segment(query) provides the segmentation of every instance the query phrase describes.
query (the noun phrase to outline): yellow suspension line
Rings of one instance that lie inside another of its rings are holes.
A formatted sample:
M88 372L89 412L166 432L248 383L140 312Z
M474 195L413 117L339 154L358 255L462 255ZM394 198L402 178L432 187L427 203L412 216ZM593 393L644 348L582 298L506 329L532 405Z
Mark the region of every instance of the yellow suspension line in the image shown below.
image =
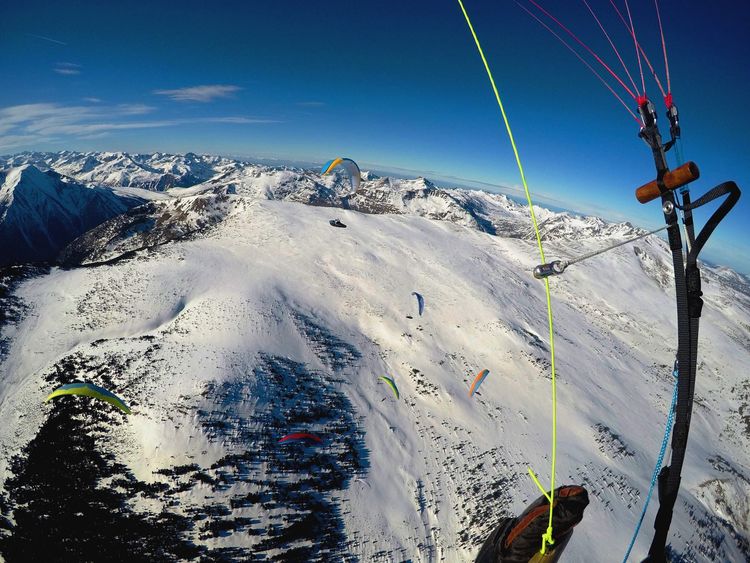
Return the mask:
M555 543L552 537L552 525L555 483L557 434L556 421L556 380L553 321L549 279L544 278L547 307L551 356L552 420L552 447L551 480L549 492L546 491L532 470L528 468L529 474L548 500L550 505L548 526L546 532L542 537L541 554L545 553L548 545ZM499 107L515 157L528 204L542 263L546 263L540 235L531 197L517 148L508 119L491 71L468 14L461 0L457 0L460 6L477 47L478 51L483 62Z

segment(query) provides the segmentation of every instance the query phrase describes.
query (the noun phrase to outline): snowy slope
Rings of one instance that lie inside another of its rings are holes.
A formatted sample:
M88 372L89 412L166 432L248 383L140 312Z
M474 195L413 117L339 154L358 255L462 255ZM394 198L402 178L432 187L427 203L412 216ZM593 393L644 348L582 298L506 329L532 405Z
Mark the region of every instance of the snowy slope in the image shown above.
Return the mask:
M436 188L424 180L371 179L353 196L337 178L320 178L307 171L246 166L228 178L210 180L107 221L68 247L68 268L41 272L7 271L0 282L2 311L10 311L0 334L0 510L15 533L0 540L0 552L44 555L44 541L63 546L51 530L78 538L65 549L121 550L153 560L169 560L428 561L470 561L499 517L518 512L539 493L526 474L529 465L548 483L550 434L549 347L543 286L529 274L538 261L522 207L499 195ZM551 282L555 315L559 408L557 483L581 483L588 488L592 501L566 552L565 561L620 561L637 519L660 441L671 390L676 331L670 257L664 241L653 236L570 268ZM687 458L670 540L684 561L743 561L749 557L750 455L750 384L744 367L750 359L750 283L730 270L706 268L696 404ZM539 221L555 229L544 247L549 258L593 250L631 233L630 227L541 210ZM114 389L134 410L128 417L88 400L64 399L39 407L47 393L58 384L78 379ZM276 443L285 433L311 431L324 438L322 445ZM648 515L633 561L646 553L655 507ZM466 393L475 374L484 367L491 372L473 399ZM322 207L343 203L368 207L369 213ZM402 396L398 401L379 376L393 377ZM412 290L425 296L425 315L418 316ZM330 228L331 217L339 217L349 228Z
M348 230L331 229L325 208L231 196L231 213L198 236L104 266L51 272L21 284L15 293L30 308L22 320L3 331L11 346L2 366L1 413L3 446L14 452L71 408L61 401L40 410L37 405L55 384L75 378L104 383L120 392L135 410L129 418L108 414L96 442L145 486L156 487L157 493L133 492L127 505L138 514L165 510L196 524L183 535L213 554L238 557L248 548L271 556L299 548L311 560L470 560L497 517L520 508L538 493L525 475L527 464L548 479L549 415L548 347L541 285L527 274L534 265L533 245L419 217L366 215L338 210ZM553 282L558 340L560 443L558 482L584 482L593 502L567 553L570 561L616 560L626 546L659 442L670 393L669 368L674 352L672 294L644 272L643 255L649 255L658 268L667 259L662 242L652 238L633 249L621 249L595 263L583 264ZM741 560L747 553L748 433L740 427L740 397L729 390L741 385L749 348L740 339L749 309L725 302L727 288L709 281L695 422L672 539L677 550L691 559ZM284 433L313 430L326 439L322 447L275 443ZM492 371L474 400L466 396L471 377L484 366ZM403 398L397 402L377 376L394 376ZM425 315L419 319L410 292L417 289L426 297ZM600 272L618 271L617 284ZM6 457L1 475L9 477Z

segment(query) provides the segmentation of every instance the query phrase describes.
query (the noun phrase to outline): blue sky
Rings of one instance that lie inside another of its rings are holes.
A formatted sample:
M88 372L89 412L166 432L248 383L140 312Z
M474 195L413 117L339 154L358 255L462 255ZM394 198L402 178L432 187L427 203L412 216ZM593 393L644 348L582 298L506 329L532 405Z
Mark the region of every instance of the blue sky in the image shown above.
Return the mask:
M323 162L339 154L356 159L362 166L426 176L443 184L520 187L514 158L482 66L456 1L364 2L327 1L183 2L152 1L127 3L33 0L4 6L0 26L0 77L0 154L31 150L103 150L195 152ZM465 0L495 76L517 139L532 192L539 201L649 227L660 226L659 204L639 205L632 190L655 175L649 149L637 137L638 125L598 79L547 31L511 1ZM703 176L693 189L700 193L724 180L733 179L743 188L750 186L750 118L746 109L750 84L750 6L731 1L661 0L673 92L682 120L685 158L697 161ZM750 221L750 195L746 195L710 241L704 256L750 274L750 253L744 245ZM583 39L622 76L622 68L584 4L570 0L536 0ZM664 66L653 0L629 1L639 38L664 82ZM634 45L607 0L589 0L638 82ZM646 86L662 116L664 105L652 80ZM630 107L635 105L626 92L610 81Z

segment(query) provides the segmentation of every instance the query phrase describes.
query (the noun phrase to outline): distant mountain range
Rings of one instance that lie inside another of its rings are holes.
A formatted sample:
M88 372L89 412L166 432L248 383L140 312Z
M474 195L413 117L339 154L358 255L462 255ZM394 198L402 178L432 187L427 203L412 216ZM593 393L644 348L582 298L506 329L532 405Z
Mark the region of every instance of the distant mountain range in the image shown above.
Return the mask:
M0 244L14 249L0 257L0 264L53 260L65 246L90 229L148 201L149 207L133 213L142 219L144 213L159 213L159 207L182 206L176 200L208 193L225 193L254 198L292 201L318 206L335 207L373 214L403 214L448 221L495 235L517 238L531 238L526 209L504 195L472 190L439 188L426 179L407 180L376 176L366 173L360 189L352 194L345 180L336 176L323 178L316 171L284 167L272 167L207 155L136 154L99 152L85 153L65 151L58 153L24 153L0 159L2 186L0 190ZM568 240L630 236L640 232L627 223L609 223L594 217L583 217L537 208L543 240ZM117 222L133 226L125 216ZM81 248L77 251L64 253L66 261Z

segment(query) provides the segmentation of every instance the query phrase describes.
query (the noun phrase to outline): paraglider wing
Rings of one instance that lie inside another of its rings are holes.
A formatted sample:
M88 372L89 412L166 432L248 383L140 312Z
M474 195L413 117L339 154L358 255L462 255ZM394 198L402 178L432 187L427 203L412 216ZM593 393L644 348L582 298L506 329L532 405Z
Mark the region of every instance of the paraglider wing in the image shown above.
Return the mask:
M285 436L278 440L278 443L290 442L293 441L308 440L313 441L317 443L321 443L322 439L314 434L302 432L300 433L292 433Z
M393 379L389 378L385 376L381 376L378 378L386 382L391 388L396 398L399 399L400 395L397 387Z
M115 406L127 414L131 414L131 410L118 396L103 388L90 383L76 382L63 385L53 391L45 400L46 403L53 398L65 395L81 395L93 397L107 402Z
M418 311L420 316L422 315L424 308L424 299L422 295L416 292L412 292L412 295L416 296L418 305Z
M489 373L489 370L483 368L475 378L471 386L469 393L469 397L472 397Z
M345 170L350 180L352 187L352 191L356 191L359 189L361 182L361 172L356 162L348 158L338 157L327 162L321 169L321 174L325 175L332 172L335 168L340 167Z

